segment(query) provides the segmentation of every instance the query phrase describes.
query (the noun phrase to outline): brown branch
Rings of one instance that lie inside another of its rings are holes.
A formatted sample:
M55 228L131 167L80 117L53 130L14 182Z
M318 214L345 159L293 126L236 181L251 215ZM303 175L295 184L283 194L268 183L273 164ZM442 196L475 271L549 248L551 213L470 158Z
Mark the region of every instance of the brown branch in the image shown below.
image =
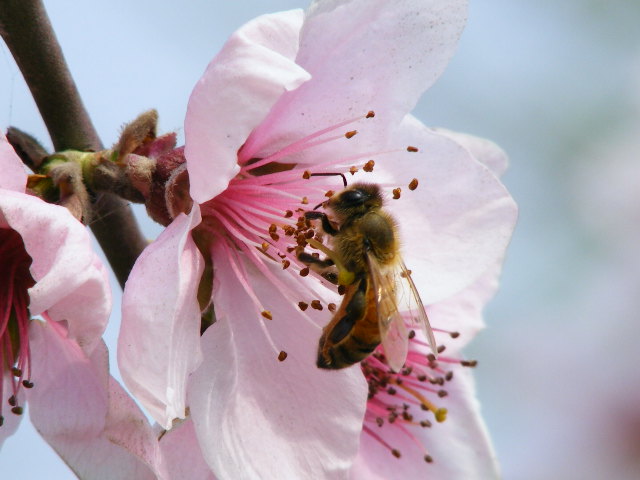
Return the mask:
M54 146L57 151L69 149L96 151L102 149L102 144L81 100L41 0L0 0L0 32L22 73L47 127ZM119 282L123 286L137 257L145 246L146 242L126 202L112 194L98 194L94 202L94 216L97 220L92 223L91 227L114 271Z

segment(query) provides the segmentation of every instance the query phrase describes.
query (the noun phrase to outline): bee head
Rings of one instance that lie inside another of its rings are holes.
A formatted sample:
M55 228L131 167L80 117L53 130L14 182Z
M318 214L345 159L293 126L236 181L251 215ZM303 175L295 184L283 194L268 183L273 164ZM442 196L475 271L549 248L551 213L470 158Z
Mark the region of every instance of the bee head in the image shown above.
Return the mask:
M332 196L329 200L325 202L324 206L332 210L341 220L349 217L362 215L371 210L381 208L383 204L383 199L378 185L366 183L356 183Z

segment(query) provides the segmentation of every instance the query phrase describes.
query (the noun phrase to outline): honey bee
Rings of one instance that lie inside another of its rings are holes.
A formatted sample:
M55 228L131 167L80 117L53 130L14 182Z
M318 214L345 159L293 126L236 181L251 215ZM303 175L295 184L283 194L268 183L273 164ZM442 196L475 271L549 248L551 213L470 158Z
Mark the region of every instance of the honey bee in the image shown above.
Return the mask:
M340 306L323 330L318 346L317 367L325 369L340 369L364 360L382 343L388 364L395 371L399 371L404 364L408 350L408 332L398 301L404 283L411 297L405 301L413 303L410 317L414 323L419 324L425 333L433 353L437 355L435 339L425 310L412 278L400 255L397 225L392 216L383 209L383 198L379 185L367 183L354 183L315 208L322 206L332 212L332 221L326 213L315 210L304 212L307 220L320 220L325 233L331 236L330 248L312 237L307 243L327 254L325 260L300 250L297 258L330 281L343 286L344 296Z

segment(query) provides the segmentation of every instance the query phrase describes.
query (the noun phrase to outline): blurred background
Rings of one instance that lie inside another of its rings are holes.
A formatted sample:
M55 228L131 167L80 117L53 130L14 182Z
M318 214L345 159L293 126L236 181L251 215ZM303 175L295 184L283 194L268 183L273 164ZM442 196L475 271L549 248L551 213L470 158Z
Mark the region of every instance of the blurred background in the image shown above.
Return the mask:
M506 479L640 479L640 383L638 341L640 324L640 2L595 0L487 0L471 2L468 25L452 63L434 88L425 94L415 114L427 124L475 134L494 140L509 153L512 165L503 180L520 206L520 219L507 257L500 291L485 311L488 327L471 344L467 356L480 360L476 373L478 395ZM44 1L81 95L105 145L115 143L121 125L152 106L160 112L160 131L181 131L188 97L199 76L232 30L261 13L307 6L302 1L286 0L229 2L196 0L190 2L146 1ZM0 456L1 478L76 478L40 437L25 418L17 433L6 442ZM5 45L0 42L0 127L15 125L51 145L32 99ZM106 337L113 353L120 316L115 312ZM144 209L137 209L148 237L153 238L161 230L145 219ZM114 280L115 302L121 294ZM112 356L113 375L119 376Z

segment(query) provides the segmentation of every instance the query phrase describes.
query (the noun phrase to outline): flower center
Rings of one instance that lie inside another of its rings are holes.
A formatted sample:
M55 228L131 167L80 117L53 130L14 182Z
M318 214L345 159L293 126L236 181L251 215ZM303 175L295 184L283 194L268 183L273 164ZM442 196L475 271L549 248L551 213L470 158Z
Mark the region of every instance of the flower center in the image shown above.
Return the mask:
M357 142L357 130L352 128L375 117L374 111L363 115L336 123L292 142L267 155L259 154L253 150L253 141L251 136L238 152L240 171L221 194L200 206L203 220L196 229L219 248L223 248L244 288L256 306L257 318L268 338L266 323L272 320L270 309L254 294L251 283L239 255L239 251L256 266L258 270L295 303L304 299L313 300L311 307L318 309L323 308L319 299L328 292L318 292L312 282L298 282L300 289L293 291L282 283L269 267L277 263L290 275L309 276L309 268L298 261L295 250L305 246L308 240L316 234L303 214L328 198L342 186L342 181L334 177L361 170L368 172L372 170L375 162L371 158L406 151L402 149L355 153L351 142ZM316 153L316 148L330 144L333 155ZM281 350L272 344L276 356L283 361Z
M18 404L18 397L21 387L31 388L30 354L28 336L29 317L28 307L29 299L27 290L35 284L29 270L32 261L25 249L21 236L12 229L5 228L0 230L0 292L0 370L2 377L0 384L0 427L4 420L2 413L6 400L14 414L21 415L24 408ZM3 391L8 384L8 391Z

